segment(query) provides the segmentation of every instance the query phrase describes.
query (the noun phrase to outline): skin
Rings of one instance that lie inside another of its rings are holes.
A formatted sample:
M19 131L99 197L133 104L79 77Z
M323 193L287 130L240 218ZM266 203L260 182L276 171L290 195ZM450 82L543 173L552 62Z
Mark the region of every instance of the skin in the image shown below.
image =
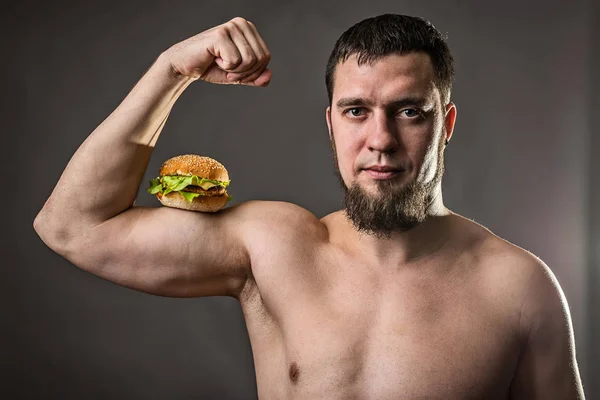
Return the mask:
M298 205L282 202L249 201L213 214L162 208L135 207L134 200L156 140L177 97L195 80L224 84L236 82L265 87L271 78L268 48L252 24L240 17L177 44L164 52L119 106L83 143L67 166L53 192L33 224L37 233L48 246L82 269L120 285L159 296L186 297L225 295L238 299L244 313L253 350L259 398L272 399L549 399L583 399L568 307L560 286L547 266L535 256L495 236L485 228L448 210L443 204L440 185L435 190L426 221L412 230L381 239L358 233L340 210L320 219ZM372 179L361 169L369 163L399 163L407 170L394 178L399 188L414 179L428 181L437 164L436 144L452 135L457 111L453 104L441 105L439 92L432 83L433 71L428 56L421 53L387 56L373 64L359 66L352 57L337 67L333 103L326 113L331 135L334 131L340 172L345 184L359 183L371 195L378 195ZM425 118L416 122L407 117L413 113L390 107L391 100L408 96L424 98ZM349 119L336 102L349 96L367 99L359 119ZM103 189L90 197L88 181L92 179Z

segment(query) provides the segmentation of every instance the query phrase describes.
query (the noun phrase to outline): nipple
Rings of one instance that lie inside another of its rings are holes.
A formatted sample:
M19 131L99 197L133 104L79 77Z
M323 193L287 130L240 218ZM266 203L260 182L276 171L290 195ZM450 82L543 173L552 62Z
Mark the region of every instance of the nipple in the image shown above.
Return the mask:
M292 383L295 384L298 382L299 376L299 369L298 365L295 361L290 364L289 372L289 376Z

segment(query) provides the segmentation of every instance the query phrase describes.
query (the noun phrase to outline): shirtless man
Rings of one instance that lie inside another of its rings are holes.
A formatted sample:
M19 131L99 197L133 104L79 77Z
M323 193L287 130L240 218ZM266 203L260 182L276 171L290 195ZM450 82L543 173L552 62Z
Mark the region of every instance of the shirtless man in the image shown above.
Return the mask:
M88 137L70 161L53 192L34 222L35 230L49 247L86 271L123 286L159 296L186 297L229 295L240 301L253 350L258 392L260 399L584 399L577 365L571 320L566 300L554 275L539 258L499 238L481 226L448 210L443 204L441 188L444 149L453 132L457 108L449 101L453 71L452 59L443 38L429 23L417 18L387 15L364 20L342 35L331 55L328 71L330 102L326 115L338 173L345 192L345 208L319 219L299 206L284 202L250 201L210 214L167 208L135 207L134 201L157 138L177 98L194 80L266 86L271 78L269 50L253 24L239 17L180 42L163 52L115 111Z

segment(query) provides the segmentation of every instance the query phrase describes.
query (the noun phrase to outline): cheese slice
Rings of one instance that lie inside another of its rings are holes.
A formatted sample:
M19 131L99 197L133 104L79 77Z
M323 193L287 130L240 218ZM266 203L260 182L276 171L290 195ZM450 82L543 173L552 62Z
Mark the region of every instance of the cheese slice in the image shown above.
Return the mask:
M201 184L196 186L199 186L205 190L207 190L212 187L216 186L218 186L210 182L206 182L206 181Z

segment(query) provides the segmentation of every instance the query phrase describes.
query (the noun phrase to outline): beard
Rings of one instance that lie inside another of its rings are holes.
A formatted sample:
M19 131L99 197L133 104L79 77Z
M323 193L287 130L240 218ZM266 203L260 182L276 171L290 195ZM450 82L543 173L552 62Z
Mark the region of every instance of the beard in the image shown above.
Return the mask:
M392 179L386 180L376 180L377 194L370 194L355 181L349 188L344 182L339 169L335 144L332 131L331 138L335 168L335 172L344 193L344 212L353 225L359 232L368 234L380 238L390 238L393 232L403 232L411 230L425 221L428 215L428 210L433 198L434 193L442 178L444 171L444 142L441 136L437 150L438 154L435 174L432 180L428 182L419 182L416 178L400 187Z

